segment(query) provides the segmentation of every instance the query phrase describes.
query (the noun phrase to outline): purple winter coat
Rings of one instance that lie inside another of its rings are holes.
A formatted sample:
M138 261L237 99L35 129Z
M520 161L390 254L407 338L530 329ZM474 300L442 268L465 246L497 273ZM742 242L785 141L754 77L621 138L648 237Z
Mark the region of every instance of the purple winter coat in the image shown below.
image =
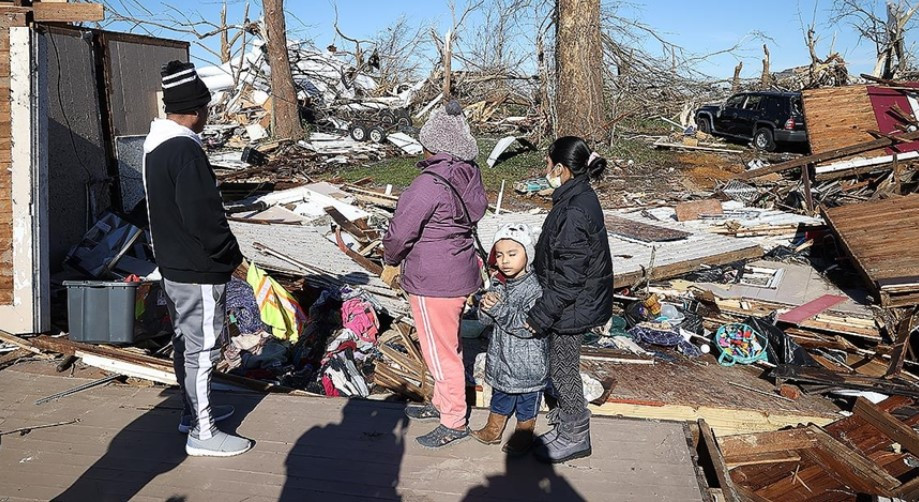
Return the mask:
M405 291L413 295L446 298L466 296L478 290L482 285L479 266L472 235L472 226L484 216L488 203L479 169L470 163L447 154L441 153L417 164L422 170L436 173L449 180L462 196L473 224L466 220L462 207L451 189L434 176L422 174L418 176L400 198L395 213L383 242L385 250L384 261L393 266L403 264L401 284Z

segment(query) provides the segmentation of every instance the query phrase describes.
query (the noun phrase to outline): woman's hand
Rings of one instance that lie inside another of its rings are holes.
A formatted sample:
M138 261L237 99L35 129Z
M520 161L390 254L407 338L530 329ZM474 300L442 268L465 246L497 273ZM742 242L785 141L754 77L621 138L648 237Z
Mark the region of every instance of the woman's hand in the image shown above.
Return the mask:
M535 334L536 334L536 330L527 322L524 323L524 328L528 330L530 333Z
M501 296L494 292L486 292L482 298L481 302L481 306L484 310L489 311L501 301Z

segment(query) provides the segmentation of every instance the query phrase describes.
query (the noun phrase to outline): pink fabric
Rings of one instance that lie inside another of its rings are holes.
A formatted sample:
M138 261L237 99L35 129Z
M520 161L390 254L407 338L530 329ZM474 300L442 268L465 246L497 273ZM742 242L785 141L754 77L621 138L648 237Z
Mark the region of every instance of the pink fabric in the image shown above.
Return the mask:
M360 339L366 342L375 343L377 338L380 325L378 318L372 305L358 298L354 298L343 303L341 310L343 327L347 328L357 335Z
M442 298L409 295L410 303L421 345L422 354L429 371L435 380L434 393L432 403L441 415L440 421L442 425L454 429L460 429L466 427L465 371L463 363L460 323L466 297Z

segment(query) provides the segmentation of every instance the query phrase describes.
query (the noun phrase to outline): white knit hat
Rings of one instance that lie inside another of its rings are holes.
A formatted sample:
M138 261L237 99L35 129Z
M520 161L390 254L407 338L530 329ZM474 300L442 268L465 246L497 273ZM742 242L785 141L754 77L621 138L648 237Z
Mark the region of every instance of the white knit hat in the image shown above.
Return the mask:
M495 235L494 242L496 244L501 240L511 240L523 246L527 255L527 267L530 268L535 258L535 246L541 232L539 228L533 229L529 225L521 223L512 223L501 226ZM495 251L494 244L489 255L489 264L495 264Z

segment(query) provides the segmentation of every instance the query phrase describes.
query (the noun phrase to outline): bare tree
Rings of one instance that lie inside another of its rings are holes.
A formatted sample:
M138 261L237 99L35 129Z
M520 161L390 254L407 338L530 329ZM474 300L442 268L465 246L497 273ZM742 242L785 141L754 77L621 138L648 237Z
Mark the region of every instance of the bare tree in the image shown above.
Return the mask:
M877 12L877 2L869 0L840 0L835 3L834 10L835 14L834 21L848 20L859 33L861 37L875 44L877 59L872 75L879 78L892 79L903 73L909 65L911 56L905 49L905 36L912 26L911 22L919 6L919 2L912 5L904 0L888 0L884 13Z
M263 7L267 30L267 39L269 62L271 69L272 124L272 132L275 137L286 138L299 138L303 136L303 129L300 121L296 89L293 80L287 46L285 14L283 8L283 0L263 0Z
M574 135L595 141L605 137L604 95L603 90L603 54L601 32L600 0L557 0L556 32L557 105L558 121L556 132L557 136Z

